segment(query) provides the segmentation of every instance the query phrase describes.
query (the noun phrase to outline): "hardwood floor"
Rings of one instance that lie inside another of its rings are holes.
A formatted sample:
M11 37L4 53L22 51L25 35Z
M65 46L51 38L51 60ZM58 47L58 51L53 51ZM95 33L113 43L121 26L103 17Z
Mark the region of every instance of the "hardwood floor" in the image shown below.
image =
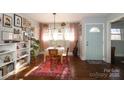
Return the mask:
M123 80L124 78L124 64L117 64L113 65L109 64L105 63L107 64L90 64L84 61L82 61L77 57L75 57L71 56L70 59L70 65L72 80L111 80L118 79L116 80L120 79ZM55 78L47 77L31 77L27 75L30 74L31 70L35 68L40 64L43 62L43 56L41 55L39 56L38 56L36 61L31 63L32 64L28 65L26 69L20 72L15 75L8 77L7 80L55 80Z

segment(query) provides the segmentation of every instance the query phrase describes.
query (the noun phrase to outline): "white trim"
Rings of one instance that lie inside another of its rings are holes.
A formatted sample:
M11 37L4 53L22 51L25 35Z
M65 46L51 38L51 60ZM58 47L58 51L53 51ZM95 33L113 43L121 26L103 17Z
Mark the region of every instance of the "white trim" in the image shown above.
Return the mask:
M103 41L102 39L103 43L103 60L105 60L105 51L104 53L105 49L104 50L105 46L104 48L105 44L104 36L105 30L105 23L86 23L85 26L85 30L84 34L85 32L84 43L84 52L85 50L84 58L86 61L86 26L88 25L97 24L95 25L100 24L102 24L103 28L102 35L103 33Z
M103 22L103 59L105 62L105 39L104 41L105 37L105 24Z
M111 36L110 31L111 27L111 23L107 22L107 43L106 41L107 45L106 43L107 47L107 52L106 50L107 54L106 59L105 61L108 63L111 63L111 41L110 36L111 38L110 34Z

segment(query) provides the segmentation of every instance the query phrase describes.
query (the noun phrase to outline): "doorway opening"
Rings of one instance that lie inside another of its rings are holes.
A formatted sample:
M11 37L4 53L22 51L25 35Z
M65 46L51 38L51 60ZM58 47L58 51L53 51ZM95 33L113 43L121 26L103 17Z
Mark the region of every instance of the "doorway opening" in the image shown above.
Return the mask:
M111 23L111 63L114 64L120 64L124 63L124 18L122 18L118 20Z

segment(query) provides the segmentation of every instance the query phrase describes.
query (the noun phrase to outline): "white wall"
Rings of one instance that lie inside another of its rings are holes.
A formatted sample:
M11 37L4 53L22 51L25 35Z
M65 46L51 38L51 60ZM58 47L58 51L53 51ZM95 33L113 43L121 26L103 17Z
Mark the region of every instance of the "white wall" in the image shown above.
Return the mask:
M39 28L40 30L39 26L39 22L38 22L34 20L29 17L28 18L28 13L26 14L20 13L22 14L18 14L21 16L26 18L31 21L33 27L35 27L34 34L35 38L38 39L39 39L39 30L40 32Z
M78 45L79 49L79 56L81 60L85 60L85 25L84 21L82 21L80 22L81 28L81 34L78 35L80 35L79 38L79 47Z

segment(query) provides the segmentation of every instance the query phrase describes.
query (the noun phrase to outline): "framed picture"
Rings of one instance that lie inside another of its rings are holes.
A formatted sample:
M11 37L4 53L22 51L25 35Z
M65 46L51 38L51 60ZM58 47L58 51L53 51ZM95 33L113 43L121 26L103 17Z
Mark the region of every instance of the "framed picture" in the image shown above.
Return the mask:
M24 29L27 25L26 26L27 20L26 18L22 18L22 27L24 27Z
M22 17L15 14L14 15L14 26L18 27L22 27Z
M27 27L25 28L31 27L31 21L27 20L26 18L22 18L22 27Z
M11 29L12 25L12 17L11 17L7 15L3 14L3 26L6 27L10 27Z

